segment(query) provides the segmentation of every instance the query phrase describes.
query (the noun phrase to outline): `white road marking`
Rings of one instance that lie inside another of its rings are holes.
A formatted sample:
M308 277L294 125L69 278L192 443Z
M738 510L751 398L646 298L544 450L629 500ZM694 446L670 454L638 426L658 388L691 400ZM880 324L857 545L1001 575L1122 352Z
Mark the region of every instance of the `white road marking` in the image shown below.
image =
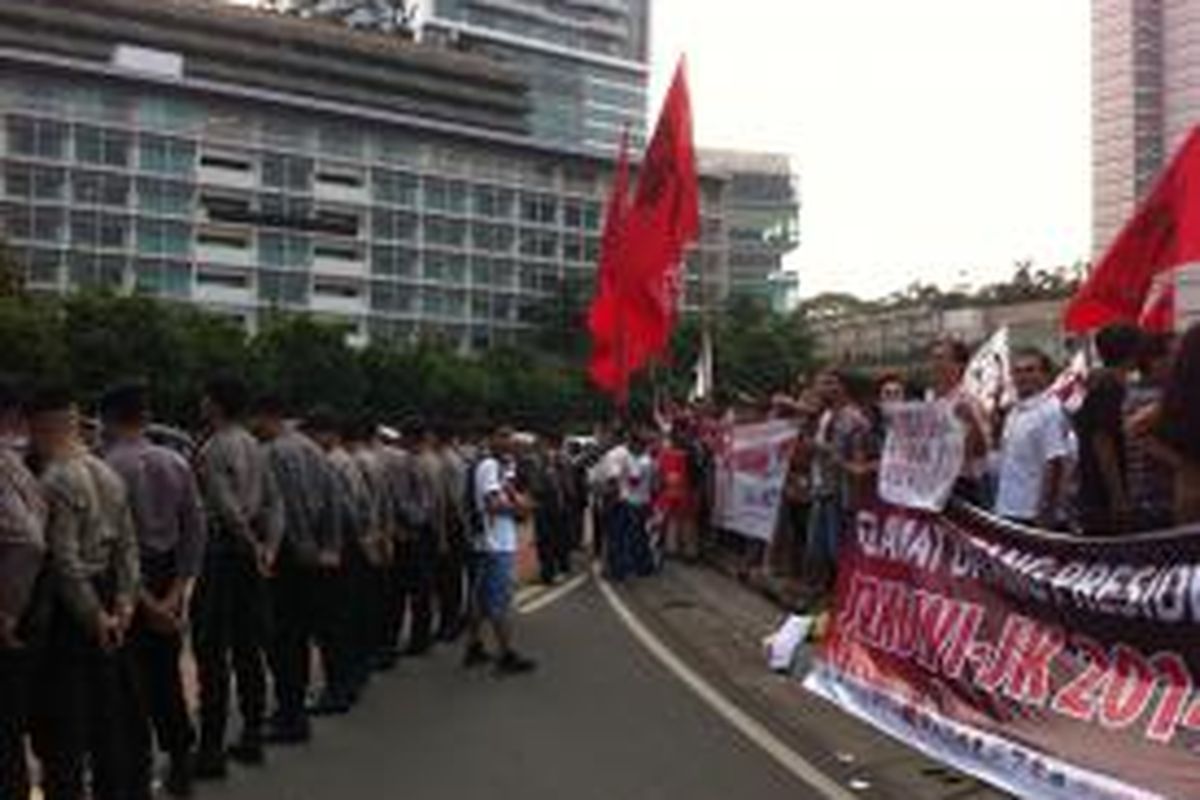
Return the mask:
M557 587L542 592L526 602L519 601L517 610L521 615L531 614L544 608L567 596L585 583L590 577L589 573L585 571Z
M684 662L638 619L608 582L598 576L598 584L608 603L629 631L659 662L715 712L791 774L814 789L819 795L830 800L857 800L857 796L823 773L763 725L741 709Z

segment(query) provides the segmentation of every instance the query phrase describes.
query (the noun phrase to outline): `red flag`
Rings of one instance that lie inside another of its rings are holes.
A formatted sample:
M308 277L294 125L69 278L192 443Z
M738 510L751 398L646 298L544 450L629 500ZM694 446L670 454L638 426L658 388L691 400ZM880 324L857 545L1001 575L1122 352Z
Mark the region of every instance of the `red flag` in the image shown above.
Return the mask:
M1172 273L1165 273L1155 280L1148 298L1138 320L1138 325L1144 330L1153 333L1169 333L1174 330L1175 322L1176 293Z
M598 387L614 394L623 393L624 378L621 374L621 355L623 331L619 321L621 260L620 253L623 231L628 213L628 131L622 135L617 166L610 193L602 235L596 294L589 310L588 323L593 341L593 350L589 372Z
M625 161L619 162L602 245L598 294L589 313L589 327L593 335L593 353L589 371L594 382L602 389L623 398L630 376L666 350L675 319L676 293L683 250L697 235L699 227L698 181L696 176L690 104L683 63L681 59L639 174L637 190L632 207L625 208Z
M1078 334L1117 322L1137 323L1145 311L1157 307L1161 316L1161 303L1147 302L1156 279L1165 280L1168 274L1191 263L1200 261L1200 126L1193 130L1153 188L1068 305L1064 318L1065 328Z

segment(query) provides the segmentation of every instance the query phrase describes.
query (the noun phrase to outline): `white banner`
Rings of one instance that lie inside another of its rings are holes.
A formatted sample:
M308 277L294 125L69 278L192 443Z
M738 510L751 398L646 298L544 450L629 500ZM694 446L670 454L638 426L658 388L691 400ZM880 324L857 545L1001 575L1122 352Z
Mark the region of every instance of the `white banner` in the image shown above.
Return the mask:
M878 488L879 495L887 502L913 509L941 511L949 499L965 459L965 430L948 402L935 401L890 404L885 409L888 430L880 465Z
M774 535L792 451L798 432L797 424L786 419L762 423L736 426L727 430L715 460L715 487L713 522L717 527L768 542Z
M963 390L977 399L985 411L990 413L999 408L1008 408L1016 401L1016 393L1011 376L1011 355L1008 326L1002 326L976 351L966 369L963 379Z

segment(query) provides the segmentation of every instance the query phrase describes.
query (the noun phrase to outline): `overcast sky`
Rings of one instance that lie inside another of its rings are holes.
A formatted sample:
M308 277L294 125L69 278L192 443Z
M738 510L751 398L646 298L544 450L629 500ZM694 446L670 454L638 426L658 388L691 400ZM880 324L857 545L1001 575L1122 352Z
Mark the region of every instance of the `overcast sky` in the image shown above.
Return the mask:
M835 288L874 297L922 278L948 285L1006 277L1016 259L1033 258L1039 265L1055 265L1086 257L1090 248L1089 101L1089 2L1080 0L654 0L652 116L680 52L688 53L698 144L776 150L790 154L801 181L801 246L789 263L800 271L803 295Z

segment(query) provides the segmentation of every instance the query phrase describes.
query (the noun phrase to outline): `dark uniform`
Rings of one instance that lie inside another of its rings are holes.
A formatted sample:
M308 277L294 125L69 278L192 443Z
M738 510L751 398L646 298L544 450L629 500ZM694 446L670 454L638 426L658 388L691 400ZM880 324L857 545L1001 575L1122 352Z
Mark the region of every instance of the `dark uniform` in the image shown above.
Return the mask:
M439 638L448 641L458 637L465 625L465 595L467 580L466 570L470 552L467 532L468 518L464 488L466 479L467 463L452 447L444 446L439 452L440 465L438 490L442 498L440 504L442 536L437 569L437 585L439 616Z
M137 534L144 595L159 603L165 601L179 582L192 582L200 575L206 538L204 514L195 477L187 461L174 451L139 437L117 442L107 451L106 461L124 481ZM189 759L196 737L185 700L180 664L183 630L154 618L144 603L134 620L132 640L159 749L170 755L175 766L180 768ZM182 620L182 608L171 611Z
M284 508L284 533L274 575L271 580L273 605L274 638L271 650L271 664L275 679L276 711L272 735L282 741L304 740L308 735L305 701L310 677L310 650L320 612L321 558L322 554L337 554L340 543L334 496L336 488L332 465L318 446L304 435L294 431L288 431L264 445Z
M408 457L404 484L400 487L403 516L407 523L398 556L402 573L402 591L396 624L397 631L402 633L405 617L410 616L407 652L416 656L426 652L432 644L433 626L433 603L440 546L443 502L439 489L441 465L437 453L426 451Z
M147 741L147 717L136 678L137 669L130 649L115 638L106 645L101 642L101 622L132 613L140 589L137 539L121 479L104 462L80 449L75 455L49 463L41 480L48 507L47 537L55 596L45 663L38 674L34 746L44 768L43 787L47 800L78 800L85 796L85 765L90 764L92 795L97 800L139 800L150 797L150 765L142 744Z
M12 635L13 639L0 638L0 797L26 798L30 790L24 738L27 732L32 669L40 649L45 603L39 599L45 546L44 531L47 510L36 479L25 467L18 452L7 442L0 440L0 617L0 621Z
M252 761L261 760L261 738L264 716L266 681L263 653L269 634L269 606L266 583L257 560L261 552L277 553L282 536L283 514L275 484L264 453L254 438L240 425L226 425L208 440L199 454L197 472L209 517L209 541L203 571L193 599L194 643L200 688L201 733L198 773L202 778L220 774L223 770L230 687L229 659L232 654L243 727L241 742L230 754Z

